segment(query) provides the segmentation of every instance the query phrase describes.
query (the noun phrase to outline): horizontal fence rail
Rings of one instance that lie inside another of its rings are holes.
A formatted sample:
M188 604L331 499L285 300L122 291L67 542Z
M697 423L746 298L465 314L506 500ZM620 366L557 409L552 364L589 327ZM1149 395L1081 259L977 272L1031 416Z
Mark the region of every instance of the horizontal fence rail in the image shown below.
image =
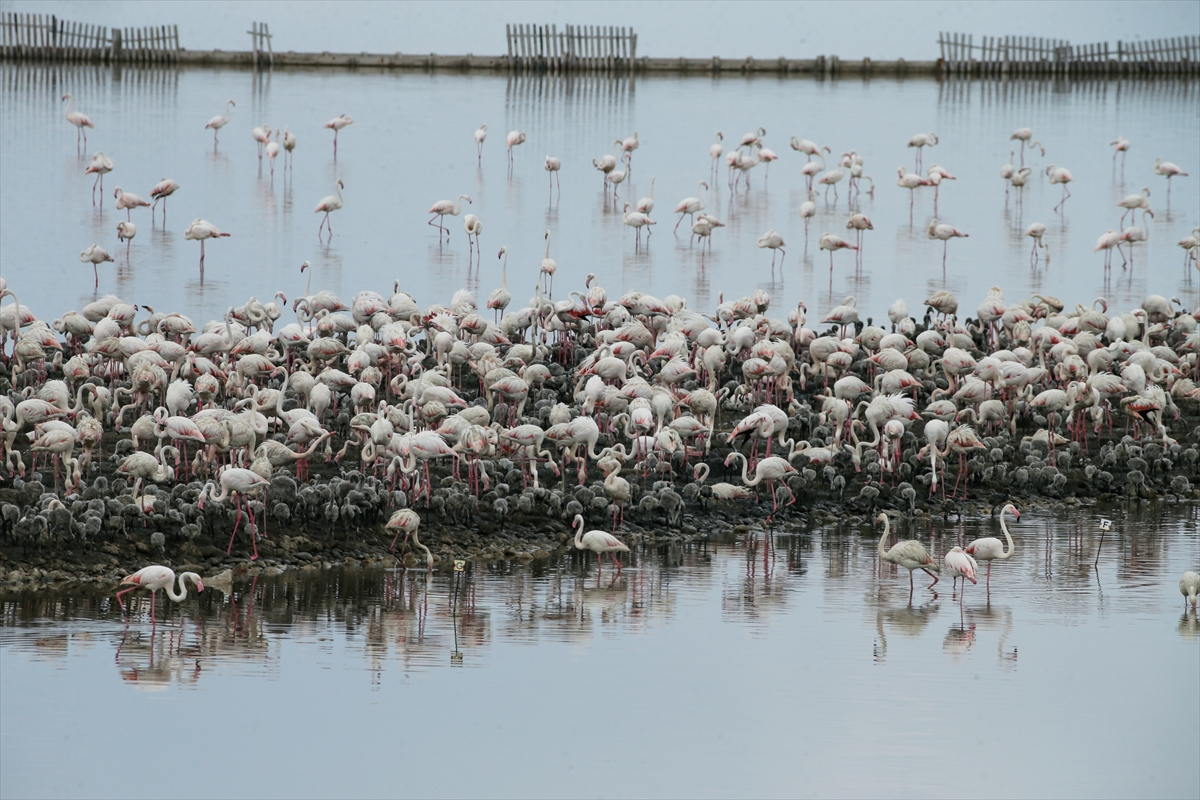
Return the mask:
M506 31L508 64L512 70L558 73L574 71L594 71L616 73L633 71L637 56L637 35L632 29L623 26L567 25L560 31L557 25L506 24Z
M6 12L0 18L0 57L10 60L25 60L149 64L175 63L178 59L179 47L178 26L172 25L126 28L112 28L63 20L53 15Z
M966 76L1058 77L1184 75L1200 73L1200 35L1141 41L1074 45L1065 40L1025 36L981 36L978 45L973 34L943 32L937 37L943 74Z

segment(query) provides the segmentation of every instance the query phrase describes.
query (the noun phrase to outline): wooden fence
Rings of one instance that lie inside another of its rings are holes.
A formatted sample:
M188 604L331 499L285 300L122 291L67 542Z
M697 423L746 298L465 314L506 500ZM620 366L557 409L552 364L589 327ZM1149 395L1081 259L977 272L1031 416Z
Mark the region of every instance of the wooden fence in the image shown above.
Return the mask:
M556 25L506 24L506 33L510 69L558 73L574 71L631 72L637 56L637 36L633 29L622 26L586 26L568 25L560 32Z
M1200 74L1200 35L1141 41L1072 45L1066 40L1016 36L983 36L977 45L973 35L944 32L938 35L941 62L946 74L968 76L1049 76L1072 77L1114 75L1127 76L1185 74Z
M264 22L253 22L251 31L246 32L251 35L253 57L255 66L274 66L274 56L268 24Z
M5 12L0 19L0 57L13 60L124 62L139 64L159 64L176 62L179 50L178 27L174 25L131 28L111 28L62 20L53 15Z

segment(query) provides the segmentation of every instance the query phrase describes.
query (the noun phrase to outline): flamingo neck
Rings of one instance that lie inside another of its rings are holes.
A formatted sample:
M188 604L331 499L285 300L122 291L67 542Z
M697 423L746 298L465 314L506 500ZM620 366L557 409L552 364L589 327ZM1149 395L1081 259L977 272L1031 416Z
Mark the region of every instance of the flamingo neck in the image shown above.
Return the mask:
M584 521L582 515L576 515L574 522L576 529L574 540L574 545L576 549L585 549L581 538L583 530Z
M1014 542L1006 525L1003 510L1002 512L1000 520L1002 530L1006 540L1006 550L997 558L1004 559L1008 559L1012 554L1015 548Z
M886 559L888 555L888 551L885 549L885 545L890 533L890 524L889 519L885 514L883 519L884 525L884 530L878 545L878 554L882 557Z
M173 581L164 588L171 600L177 603L186 599L188 593L185 578L191 577L192 573L183 573L178 576L179 593L175 592L175 581Z

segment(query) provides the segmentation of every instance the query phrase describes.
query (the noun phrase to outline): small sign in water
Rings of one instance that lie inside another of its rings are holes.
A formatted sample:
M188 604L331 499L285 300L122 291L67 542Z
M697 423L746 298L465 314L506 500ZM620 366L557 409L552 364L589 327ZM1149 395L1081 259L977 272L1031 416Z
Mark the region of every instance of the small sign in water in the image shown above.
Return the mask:
M465 560L454 560L454 572L460 572L464 571L466 562Z
M1099 522L1100 528L1102 531L1106 531L1111 530L1112 524L1112 520L1105 518L1101 518Z

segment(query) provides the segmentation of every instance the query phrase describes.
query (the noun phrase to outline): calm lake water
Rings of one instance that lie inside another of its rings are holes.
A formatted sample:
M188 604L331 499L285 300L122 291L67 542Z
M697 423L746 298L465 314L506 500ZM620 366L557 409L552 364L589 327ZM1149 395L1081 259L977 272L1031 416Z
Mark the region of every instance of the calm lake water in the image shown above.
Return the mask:
M9 191L0 194L0 272L35 314L50 319L108 293L205 321L252 296L303 293L302 260L313 262L312 288L329 288L347 300L363 288L388 293L396 280L424 306L448 302L454 290L470 287L482 302L501 281L498 247L507 245L514 310L532 295L550 229L556 298L580 288L592 272L613 298L628 290L681 295L699 310L763 287L782 309L806 300L811 321L850 294L876 319L899 296L915 314L930 293L948 287L970 314L994 284L1012 301L1040 291L1085 304L1102 295L1124 310L1154 292L1195 305L1200 278L1186 269L1176 242L1200 222L1200 87L1194 82L973 82L668 78L625 80L335 72L274 72L23 67L0 65L0 108L11 123L0 130L0 159ZM873 220L857 275L852 252L837 252L832 273L816 242L825 230L849 237L846 181L826 201L822 193L807 236L798 212L806 194L799 170L806 160L787 146L791 134L861 155L878 188L855 206ZM721 129L727 151L760 125L779 160L751 171L751 189L730 195L723 165L706 202L728 226L716 231L710 253L671 233L674 205L710 176L709 146ZM654 180L656 233L639 249L590 162L636 131L640 141L630 178L618 188L622 202L647 196ZM957 176L939 189L938 217L971 235L950 243L947 268L942 267L942 244L925 236L934 205L933 190L920 190L910 223L909 192L895 185L897 166L914 167L910 136L933 130L941 140L923 156ZM1137 247L1133 267L1105 280L1095 239L1120 221L1116 200L1147 186L1152 191L1148 242ZM132 212L139 232L128 251L116 241L115 186L146 196L164 175L183 186L170 200L165 231L144 208ZM1005 193L999 170L1009 159L1011 131L1029 125L1048 152L1027 159L1034 170L1021 207ZM461 218L447 218L452 239L441 245L426 208L465 193L484 225L481 263L473 270ZM299 139L291 172L259 162L251 126L289 127ZM233 234L208 244L204 281L199 280L199 243L183 240L183 229L199 216ZM345 207L333 215L333 240L320 244L315 206L340 180L345 181ZM95 123L86 152L76 148L76 130L63 119L62 93L71 91ZM93 207L87 166L98 149L114 160L101 207ZM1046 224L1051 263L1031 270L1024 227L1035 220ZM1050 163L1068 167L1075 177L1064 212L1053 213L1062 188L1048 184L1042 170ZM77 253L98 241L118 259L101 267L99 287ZM789 245L781 270L754 241L772 227ZM238 103L217 149L204 125L231 97ZM1160 155L1194 176L1175 179L1168 213L1165 180L1151 171ZM356 120L340 134L337 162L324 122L343 112ZM504 135L515 128L527 133L509 177ZM562 159L561 193L549 198L546 154ZM1120 133L1133 142L1123 176L1108 144ZM490 126L481 166L477 165L474 131L483 122Z
M1179 574L1200 564L1200 514L1195 506L1142 505L1109 510L1116 523L1100 547L1099 515L1090 509L1054 516L1028 512L1014 525L1016 553L993 568L992 587L969 586L961 606L947 579L929 592L920 579L910 602L906 573L878 562L874 529L862 522L638 551L619 577L576 555L530 565L496 564L465 573L451 614L452 577L369 569L338 569L236 582L229 596L215 586L169 610L171 624L151 625L142 602L127 629L109 595L86 591L4 596L0 642L0 793L7 797L114 796L135 782L197 797L452 796L701 796L1194 797L1200 698L1200 626L1176 589ZM901 535L920 537L939 555L952 545L1000 532L995 519L902 522Z

